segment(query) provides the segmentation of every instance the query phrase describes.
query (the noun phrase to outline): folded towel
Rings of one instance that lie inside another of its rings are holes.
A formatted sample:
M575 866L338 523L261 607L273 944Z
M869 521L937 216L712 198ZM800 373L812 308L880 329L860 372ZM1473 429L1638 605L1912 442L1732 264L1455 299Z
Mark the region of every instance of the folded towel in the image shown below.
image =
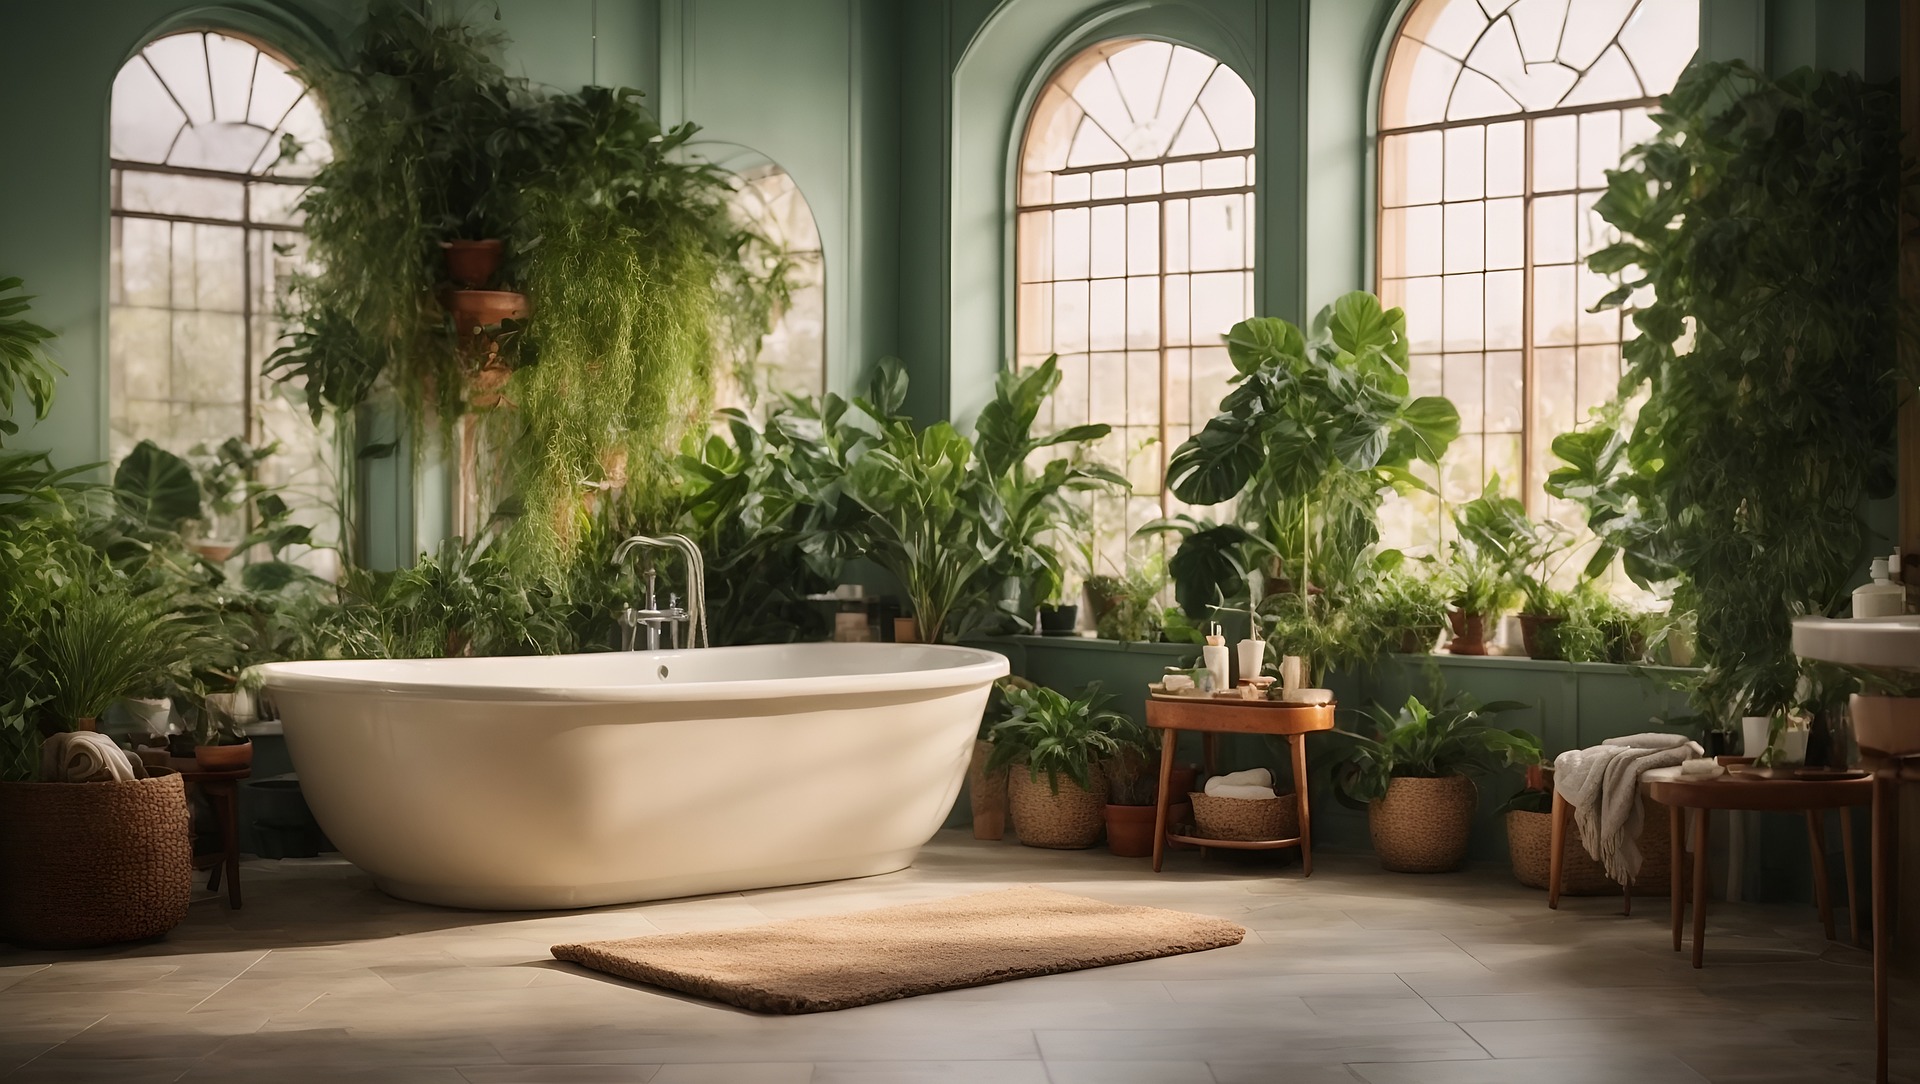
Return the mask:
M1652 732L1631 735L1605 739L1602 745L1646 749L1665 749L1692 743L1679 734Z
M1205 788L1204 793L1210 797L1257 800L1269 800L1278 796L1272 787L1255 785L1222 785L1210 780Z
M1212 776L1208 781L1209 788L1216 784L1227 786L1252 786L1271 787L1274 781L1272 773L1269 769L1263 767ZM1210 788L1207 793L1213 793Z
M1555 791L1571 805L1583 848L1600 862L1610 878L1625 885L1636 880L1643 860L1636 842L1643 820L1637 787L1640 775L1652 769L1678 766L1704 752L1697 744L1674 735L1645 734L1610 740L1597 747L1564 752L1555 759Z
M1680 767L1681 773L1687 776L1712 777L1724 774L1725 768L1714 759L1705 757L1686 760Z
M132 781L142 774L138 760L119 748L109 736L97 732L82 731L56 734L42 742L40 781L75 783L110 781Z
M1163 677L1161 684L1163 689L1167 692L1176 692L1195 688L1195 683L1191 676L1183 674L1168 674Z

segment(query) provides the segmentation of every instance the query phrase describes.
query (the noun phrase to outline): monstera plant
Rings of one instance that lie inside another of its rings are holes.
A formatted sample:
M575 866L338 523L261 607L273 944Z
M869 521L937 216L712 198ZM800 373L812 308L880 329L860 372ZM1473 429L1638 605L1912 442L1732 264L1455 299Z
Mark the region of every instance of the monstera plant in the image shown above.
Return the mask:
M1459 413L1443 396L1411 396L1404 313L1363 292L1352 292L1320 312L1307 331L1276 317L1245 320L1227 333L1226 346L1236 372L1220 413L1177 449L1170 460L1167 482L1176 496L1192 505L1216 505L1239 498L1232 525L1194 519L1151 525L1149 530L1174 530L1184 537L1171 568L1190 610L1214 597L1239 593L1250 557L1265 556L1274 572L1301 591L1339 576L1377 537L1377 507L1389 488L1431 490L1412 468L1415 461L1436 464L1459 431Z

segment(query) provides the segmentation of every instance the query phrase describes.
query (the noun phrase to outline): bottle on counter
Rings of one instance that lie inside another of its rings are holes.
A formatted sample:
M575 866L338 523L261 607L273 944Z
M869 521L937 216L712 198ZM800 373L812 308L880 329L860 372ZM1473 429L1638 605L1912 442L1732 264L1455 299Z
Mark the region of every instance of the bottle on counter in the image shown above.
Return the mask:
M1872 581L1855 589L1852 594L1852 617L1857 618L1872 618L1896 616L1905 613L1905 588L1892 580L1888 558L1874 558L1871 568Z
M1210 634L1206 636L1203 648L1203 662L1211 677L1212 690L1216 693L1233 689L1230 671L1230 657L1226 642L1219 625L1215 623Z

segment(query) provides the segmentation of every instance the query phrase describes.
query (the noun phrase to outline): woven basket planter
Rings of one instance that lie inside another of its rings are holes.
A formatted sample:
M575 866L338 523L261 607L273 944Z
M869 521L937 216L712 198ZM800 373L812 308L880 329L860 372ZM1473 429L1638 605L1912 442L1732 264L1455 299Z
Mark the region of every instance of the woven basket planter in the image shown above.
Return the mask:
M1551 847L1551 814L1513 810L1505 816L1513 874L1520 884L1544 890L1549 884ZM1635 895L1660 896L1670 892L1672 860L1667 807L1642 799L1643 828L1636 839L1644 861L1633 888ZM1615 894L1622 889L1581 846L1577 830L1569 823L1562 876L1562 895L1582 896Z
M179 774L158 769L166 774L127 782L65 783L0 783L0 938L17 944L54 947L80 947L157 937L172 929L185 918L191 892L192 848L183 782Z
M1099 842L1103 830L1107 788L1104 768L1095 764L1090 775L1091 789L1083 789L1067 776L1060 777L1057 795L1044 772L1036 781L1024 763L1014 763L1008 775L1008 788L1013 825L1019 842L1029 846L1057 849L1083 849L1092 847Z
M1246 799L1210 796L1202 792L1192 792L1190 796L1196 833L1202 838L1244 841L1288 839L1298 835L1298 814L1295 796L1289 793L1272 799Z
M1384 869L1397 872L1434 873L1450 871L1459 865L1465 855L1477 799L1477 790L1469 777L1459 775L1437 778L1396 777L1391 779L1386 797L1369 804L1369 825L1372 843Z
M975 740L967 777L974 839L997 840L1003 838L1007 816L1008 792L1007 788L1008 768L1005 764L991 771L986 768L994 746L986 740Z

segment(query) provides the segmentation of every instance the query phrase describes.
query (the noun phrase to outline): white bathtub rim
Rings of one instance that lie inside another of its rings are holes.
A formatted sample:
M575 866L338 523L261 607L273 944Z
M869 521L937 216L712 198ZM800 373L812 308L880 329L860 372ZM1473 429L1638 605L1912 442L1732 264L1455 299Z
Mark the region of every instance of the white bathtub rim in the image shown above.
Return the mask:
M1010 674L1008 658L994 651L950 645L899 645L949 656L955 664L864 674L827 673L779 679L662 682L655 684L556 686L518 683L504 679L495 684L400 681L354 675L353 669L368 662L401 661L429 668L438 660L331 660L264 664L258 668L270 692L325 693L455 702L668 703L783 699L812 694L826 695L917 692L982 686ZM624 653L614 652L587 653L570 657L604 659L657 658L663 665L692 654L729 648ZM515 656L514 660L542 658L538 656Z

